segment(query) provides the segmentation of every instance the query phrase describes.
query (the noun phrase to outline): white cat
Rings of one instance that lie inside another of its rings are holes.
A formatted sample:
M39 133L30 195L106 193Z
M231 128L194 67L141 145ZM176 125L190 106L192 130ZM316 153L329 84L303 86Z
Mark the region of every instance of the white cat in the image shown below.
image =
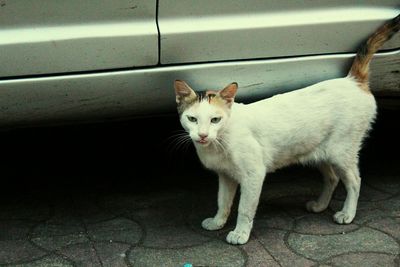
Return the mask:
M375 53L400 27L400 15L379 28L368 40L366 44L359 50L347 77L324 81L305 88L246 105L233 102L239 85L233 83L219 91L207 91L201 94L194 91L183 81L175 80L176 100L181 123L193 141L199 157L205 167L214 171L219 175L218 212L213 218L204 219L201 226L208 230L217 230L224 226L229 215L233 199L239 183L241 191L236 228L228 234L226 241L232 244L245 244L249 238L265 175L277 169L294 163L311 164L317 166L323 174L324 184L322 192L317 200L309 201L305 207L312 212L321 212L327 208L339 180L343 182L347 192L347 196L342 209L334 214L334 221L340 224L350 224L355 217L361 182L358 167L358 153L365 137L376 115L376 102L368 87L368 75L369 63Z

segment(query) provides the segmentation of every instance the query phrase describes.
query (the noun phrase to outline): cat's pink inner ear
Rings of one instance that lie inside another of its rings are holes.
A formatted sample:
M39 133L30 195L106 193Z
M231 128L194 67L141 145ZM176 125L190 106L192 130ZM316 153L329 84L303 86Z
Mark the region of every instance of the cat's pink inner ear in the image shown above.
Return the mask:
M176 96L176 102L179 104L183 99L191 96L196 94L194 92L187 83L181 80L175 80L174 85Z
M237 92L238 88L238 84L235 82L234 82L225 87L224 89L219 92L219 94L223 99L227 101L227 103L231 103L233 102Z

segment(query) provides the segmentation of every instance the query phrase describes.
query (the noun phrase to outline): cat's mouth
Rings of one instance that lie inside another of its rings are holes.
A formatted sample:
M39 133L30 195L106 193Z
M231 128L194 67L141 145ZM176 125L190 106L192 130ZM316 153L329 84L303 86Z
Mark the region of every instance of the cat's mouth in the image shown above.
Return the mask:
M209 143L209 140L202 139L195 141L200 144L204 145Z
M202 139L204 138L196 140L195 141L196 143L204 146L208 145L211 141L209 140L211 139Z

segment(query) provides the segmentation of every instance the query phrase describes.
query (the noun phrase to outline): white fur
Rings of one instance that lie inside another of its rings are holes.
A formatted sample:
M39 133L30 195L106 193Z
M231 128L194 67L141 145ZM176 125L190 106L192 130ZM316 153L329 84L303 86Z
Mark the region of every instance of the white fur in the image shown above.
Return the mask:
M340 224L350 223L355 217L360 187L360 178L358 168L358 155L362 142L376 115L376 104L373 95L361 89L351 76L322 82L306 88L283 94L247 105L234 103L231 108L225 108L203 101L190 106L181 114L181 123L194 142L199 157L204 166L219 173L218 211L215 217L203 220L202 226L207 230L221 229L227 221L238 183L242 187L236 228L228 234L227 241L232 244L243 244L248 241L266 173L294 163L311 164L318 166L324 176L324 187L318 200L309 202L305 205L309 211L320 212L326 209L339 179L343 182L347 191L347 196L342 210L334 214L334 220ZM199 134L206 134L209 142L205 144L198 144ZM222 116L222 120L216 124L211 123L210 119L217 116ZM187 119L188 114L198 119L195 124Z

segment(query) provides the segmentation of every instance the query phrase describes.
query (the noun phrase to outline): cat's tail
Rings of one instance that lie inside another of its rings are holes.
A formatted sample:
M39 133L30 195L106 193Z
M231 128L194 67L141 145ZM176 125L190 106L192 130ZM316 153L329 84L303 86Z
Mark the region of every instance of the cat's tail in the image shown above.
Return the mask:
M371 35L365 44L360 47L358 51L354 61L349 72L349 76L353 77L360 83L361 87L367 91L369 91L368 80L369 82L369 64L375 52L379 50L384 43L392 37L395 33L399 31L400 27L400 15L391 20L387 22L376 30L376 32Z

